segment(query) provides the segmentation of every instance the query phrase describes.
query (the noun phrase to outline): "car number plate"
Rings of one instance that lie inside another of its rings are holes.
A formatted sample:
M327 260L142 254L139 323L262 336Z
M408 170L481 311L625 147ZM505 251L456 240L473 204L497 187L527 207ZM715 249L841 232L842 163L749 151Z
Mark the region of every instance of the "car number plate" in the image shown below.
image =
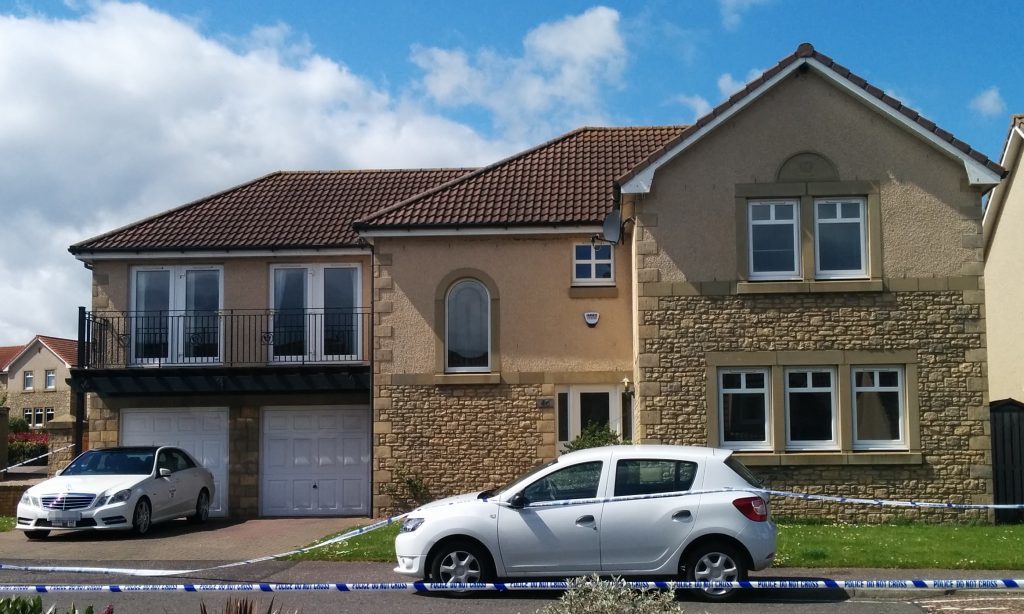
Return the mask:
M53 527L74 528L77 526L77 522L81 519L81 512L52 511L48 513L48 519Z

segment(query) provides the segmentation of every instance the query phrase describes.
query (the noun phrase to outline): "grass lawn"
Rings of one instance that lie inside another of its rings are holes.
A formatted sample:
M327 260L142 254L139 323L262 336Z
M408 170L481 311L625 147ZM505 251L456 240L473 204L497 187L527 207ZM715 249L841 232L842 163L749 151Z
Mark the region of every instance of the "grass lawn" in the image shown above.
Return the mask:
M779 525L779 545L775 567L852 567L966 569L1024 569L1024 525L940 525L918 524L877 525L809 524L781 521ZM394 560L394 540L399 528L397 523L348 540L289 557L289 560L360 561L377 561L390 562ZM5 526L0 517L0 531ZM318 541L325 541L338 533Z
M13 517L0 516L0 532L10 531L14 528L15 524L15 518Z

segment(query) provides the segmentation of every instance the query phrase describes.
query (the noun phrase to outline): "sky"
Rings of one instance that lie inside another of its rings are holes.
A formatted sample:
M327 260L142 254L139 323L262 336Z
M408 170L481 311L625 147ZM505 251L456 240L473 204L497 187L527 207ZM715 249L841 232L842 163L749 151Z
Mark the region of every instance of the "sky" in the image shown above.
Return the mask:
M0 346L24 344L37 334L75 338L77 306L90 304L90 273L66 251L70 244L276 170L482 166L583 125L658 125L690 123L806 41L997 161L1012 113L1024 113L1024 80L1018 67L1024 45L1017 31L1024 20L1024 3L987 1L659 0L621 2L448 0L442 2L375 0L232 1L166 0L144 3L0 0Z

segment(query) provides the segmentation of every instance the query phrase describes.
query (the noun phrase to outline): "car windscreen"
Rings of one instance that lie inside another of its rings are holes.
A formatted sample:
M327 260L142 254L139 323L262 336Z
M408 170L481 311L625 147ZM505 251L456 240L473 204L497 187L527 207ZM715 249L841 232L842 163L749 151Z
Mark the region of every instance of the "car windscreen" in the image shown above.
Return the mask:
M559 461L556 459L534 467L499 488L486 491L482 494L488 497L495 497L505 492L512 486L524 480L532 475L544 469Z
M155 450L151 449L134 449L132 450L91 450L79 456L62 472L61 476L84 475L149 475L153 469Z
M733 456L730 456L723 462L749 484L760 489L764 484L740 461Z

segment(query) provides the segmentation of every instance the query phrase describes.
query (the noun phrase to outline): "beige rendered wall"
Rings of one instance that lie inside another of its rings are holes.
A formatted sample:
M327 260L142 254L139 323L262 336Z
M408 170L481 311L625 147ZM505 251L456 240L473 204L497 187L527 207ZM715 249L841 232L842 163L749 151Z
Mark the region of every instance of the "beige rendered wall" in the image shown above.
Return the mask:
M377 309L395 342L389 360L378 357L383 371L395 374L438 374L436 353L444 332L436 329L435 299L447 274L460 269L476 269L494 280L499 296L500 360L502 373L583 372L630 371L632 363L630 291L631 282L628 246L618 246L614 251L616 285L610 298L607 288L579 288L584 297L571 297L573 244L590 241L590 236L550 236L540 237L481 237L378 239L375 246L378 258L391 264L380 267L392 286ZM598 311L601 319L595 328L588 328L582 316L585 311Z
M793 75L656 172L652 192L641 198L639 212L657 215L657 226L648 230L660 249L647 268L658 268L663 282L737 280L735 185L751 183L774 183L780 166L793 154L808 151L824 156L834 164L841 180L879 182L882 208L883 277L948 277L961 275L963 263L978 260L976 246L961 244L964 233L978 233L981 193L966 186L963 166L812 72Z
M988 335L990 400L994 401L1010 398L1024 401L1024 325L1021 317L1024 312L1024 278L1021 273L1022 249L1021 240L1024 236L1024 181L1020 176L1020 158L1011 165L1011 173L1004 181L1005 196L986 258L985 271L985 287Z

